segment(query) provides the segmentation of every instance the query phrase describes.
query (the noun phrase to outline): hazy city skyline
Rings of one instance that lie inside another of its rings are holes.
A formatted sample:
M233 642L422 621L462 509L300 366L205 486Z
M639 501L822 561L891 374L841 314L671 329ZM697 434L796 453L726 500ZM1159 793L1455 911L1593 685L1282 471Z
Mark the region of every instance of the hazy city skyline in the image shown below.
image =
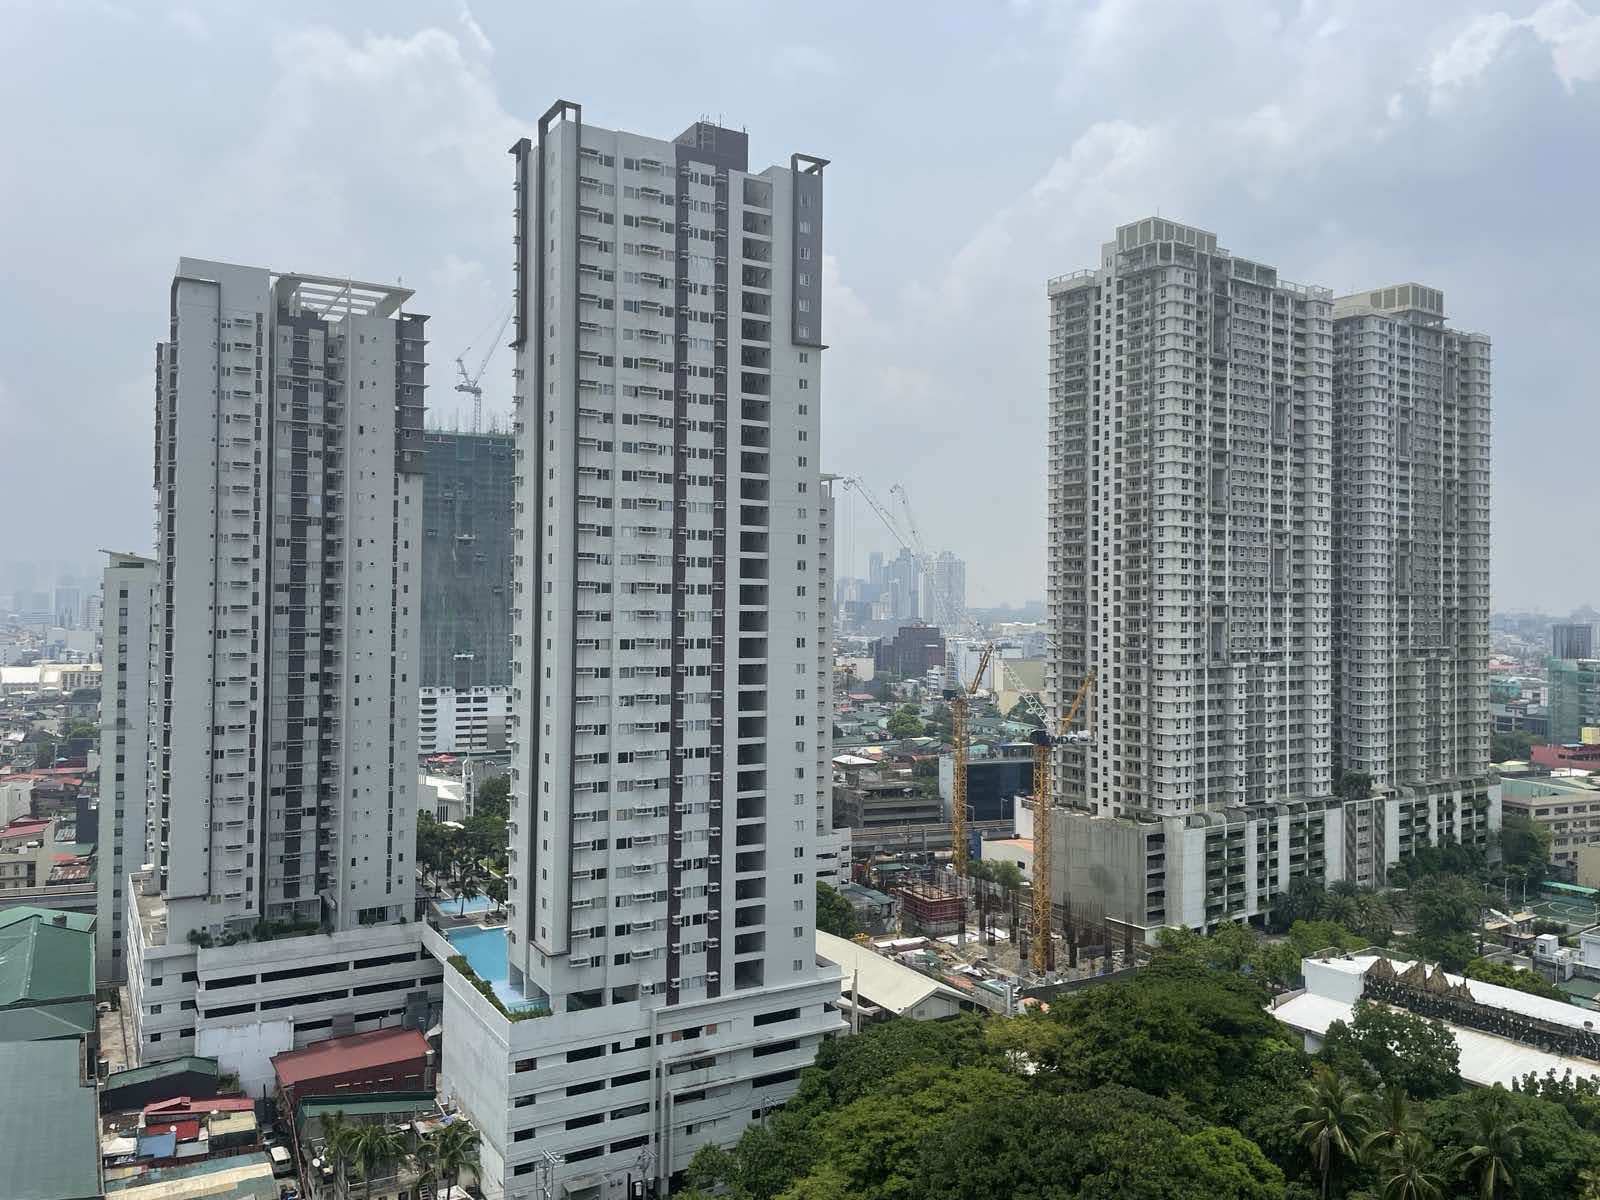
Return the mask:
M1444 291L1452 324L1492 332L1496 382L1493 607L1563 613L1600 595L1600 567L1580 559L1549 570L1563 542L1559 513L1584 511L1585 473L1552 449L1552 433L1581 422L1590 392L1577 366L1594 283L1568 266L1600 251L1600 232L1586 216L1596 169L1578 150L1600 134L1600 14L1570 0L1510 5L1237 4L1205 9L1114 0L1084 5L1018 0L1005 7L933 6L911 26L896 9L819 8L789 38L768 6L727 3L531 15L510 6L409 3L273 10L11 5L0 43L8 68L0 93L15 111L49 111L50 122L18 122L0 217L12 287L0 302L14 350L0 364L0 426L8 433L10 497L47 497L52 520L17 523L6 559L92 563L96 547L149 551L150 330L164 319L158 299L175 252L318 267L381 280L400 272L430 320L430 420L466 420L468 398L451 390L457 353L475 366L510 302L506 152L555 95L589 96L596 123L650 129L662 109L696 111L754 131L753 159L807 148L838 163L824 279L829 316L824 469L863 476L880 495L904 482L929 546L965 557L974 607L1044 595L1044 279L1092 260L1107 227L1149 211L1224 234L1224 244L1278 264L1287 278L1344 290L1416 278ZM841 570L864 575L867 549L891 546L868 509L846 492L840 507ZM501 347L484 377L486 413L505 419L512 357ZM62 487L63 418L70 421L74 485ZM588 83L601 70L614 82L599 96Z

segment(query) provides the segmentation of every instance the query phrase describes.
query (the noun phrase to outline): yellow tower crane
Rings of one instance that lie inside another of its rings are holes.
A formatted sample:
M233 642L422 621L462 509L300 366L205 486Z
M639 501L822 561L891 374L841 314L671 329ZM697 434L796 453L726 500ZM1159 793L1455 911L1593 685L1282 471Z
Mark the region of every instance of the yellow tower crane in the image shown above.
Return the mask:
M1035 970L1045 974L1053 969L1052 917L1053 913L1052 749L1058 737L1064 737L1070 730L1095 679L1092 670L1082 681L1067 713L1063 718L1055 736L1045 727L1032 734L1034 764L1033 779L1034 801L1034 859L1032 873L1033 910L1032 914L1031 957Z
M992 642L984 645L972 683L946 691L945 695L951 709L953 757L951 827L952 838L953 866L958 876L966 877L969 853L967 827L967 767L969 754L968 709L969 698L977 691L987 669L994 647Z

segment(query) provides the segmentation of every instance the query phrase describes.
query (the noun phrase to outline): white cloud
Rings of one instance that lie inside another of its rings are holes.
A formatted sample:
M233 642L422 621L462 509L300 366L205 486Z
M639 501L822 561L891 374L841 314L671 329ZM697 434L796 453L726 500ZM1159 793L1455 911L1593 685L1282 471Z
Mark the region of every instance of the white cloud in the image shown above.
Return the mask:
M1572 91L1576 83L1600 80L1600 15L1591 16L1574 0L1551 0L1531 14L1528 23L1538 38L1551 48L1554 69L1568 91Z
M1600 15L1592 16L1575 0L1548 0L1527 17L1518 19L1501 10L1474 17L1448 44L1434 54L1425 69L1433 108L1448 108L1459 90L1479 82L1506 50L1515 36L1527 33L1550 51L1553 70L1570 93L1578 83L1600 80Z
M494 55L494 46L475 17L465 0L460 0L458 15L459 23L466 32L468 39L478 51L486 57Z

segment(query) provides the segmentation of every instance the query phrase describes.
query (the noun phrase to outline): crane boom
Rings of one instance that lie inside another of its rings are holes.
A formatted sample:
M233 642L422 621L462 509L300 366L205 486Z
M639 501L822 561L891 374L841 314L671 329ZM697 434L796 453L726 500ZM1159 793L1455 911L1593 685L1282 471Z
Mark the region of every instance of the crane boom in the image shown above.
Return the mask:
M1036 970L1047 974L1053 967L1053 908L1052 751L1056 738L1046 726L1033 734L1034 776L1034 826L1032 961ZM1096 677L1092 670L1082 681L1067 713L1060 723L1058 735L1063 737L1069 732Z
M466 347L455 359L459 380L453 389L459 392L472 395L474 404L471 430L475 434L481 432L482 416L482 389L480 381L509 323L513 310L508 309L475 372L469 372L463 358L470 347Z

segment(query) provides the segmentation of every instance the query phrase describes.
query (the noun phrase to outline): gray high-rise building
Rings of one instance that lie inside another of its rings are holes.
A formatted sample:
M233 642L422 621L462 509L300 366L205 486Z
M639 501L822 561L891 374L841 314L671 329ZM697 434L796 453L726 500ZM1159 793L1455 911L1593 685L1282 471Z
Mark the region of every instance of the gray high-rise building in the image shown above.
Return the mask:
M425 316L405 311L408 289L184 257L170 285L170 325L155 355L155 482L157 497L155 712L152 721L154 870L130 891L128 966L136 1057L147 1062L189 1054L220 1054L252 1094L271 1079L270 1054L341 1028L394 1024L418 993L415 858Z
M1058 774L1066 794L1106 816L1135 810L1175 815L1208 807L1329 794L1331 762L1331 673L1329 629L1332 517L1332 296L1327 290L1282 283L1275 268L1232 255L1208 232L1156 218L1120 227L1097 267L1050 281L1050 617L1057 635L1046 687L1062 709L1092 671L1082 751L1065 754Z
M419 686L458 689L507 686L510 681L511 643L511 599L514 499L514 438L509 435L427 431L423 438L423 506L421 572L421 620Z
M1209 232L1153 217L1119 228L1095 268L1050 280L1049 600L1054 642L1046 686L1058 715L1092 675L1082 730L1057 748L1053 843L1059 894L1140 930L1259 917L1297 878L1381 885L1386 867L1419 847L1451 839L1484 844L1499 822L1498 790L1487 781L1489 341L1444 328L1439 293L1410 284L1335 301L1330 290L1284 283L1274 267L1228 253Z
M1475 793L1486 787L1489 758L1489 560L1490 346L1488 336L1447 328L1441 291L1410 282L1339 298L1335 305L1335 619L1336 761L1343 770L1369 775L1377 791Z
M1566 660L1589 659L1594 657L1594 626L1588 623L1570 622L1559 622L1552 625L1552 657Z

